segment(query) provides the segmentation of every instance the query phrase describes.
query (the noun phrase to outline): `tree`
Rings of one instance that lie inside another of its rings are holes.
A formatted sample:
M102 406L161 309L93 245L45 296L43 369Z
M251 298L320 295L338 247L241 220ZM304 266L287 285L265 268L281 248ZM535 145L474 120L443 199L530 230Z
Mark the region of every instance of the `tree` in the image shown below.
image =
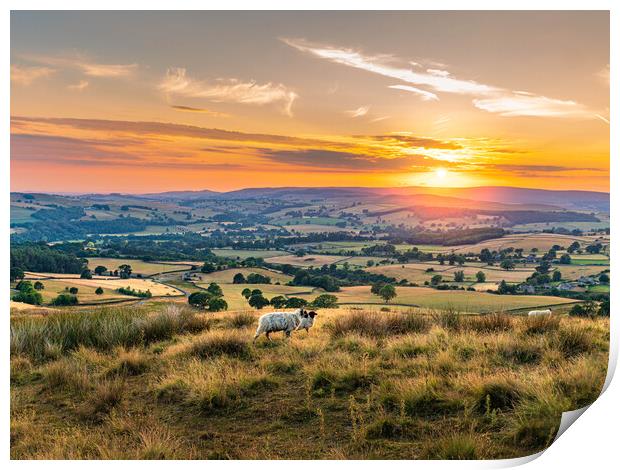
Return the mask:
M391 300L397 296L395 287L394 286L390 284L386 284L386 285L382 287L379 293L380 297L387 303Z
M221 288L217 283L213 282L211 282L207 289L208 292L211 296L216 297L221 297L223 296L223 292Z
M311 306L317 308L336 308L338 299L335 295L327 294L322 294L317 297L311 302Z
M309 303L304 299L296 297L290 297L287 301L285 305L286 308L299 308L304 307Z
M208 309L210 312L214 312L223 311L228 309L228 305L226 301L222 298L218 297L212 297L208 302Z
M101 276L102 275L106 272L107 272L107 268L104 266L98 265L100 266L95 267L94 271L95 273L96 274Z
M24 278L24 272L21 268L15 267L11 267L10 270L10 282L14 282L16 281Z
M566 253L562 255L561 256L559 259L559 263L562 264L571 264L571 258L569 254Z
M243 273L239 272L235 274L233 278L233 284L242 284L246 283L246 279Z
M482 283L486 281L486 274L482 271L478 271L476 274L476 276L477 282Z
M247 277L246 282L249 284L270 284L271 282L271 278L257 273L250 273Z
M599 308L595 302L591 301L586 301L586 302L574 305L570 311L569 314L573 316L593 318L599 312Z
M610 301L609 299L602 301L599 307L598 315L606 317L610 317Z
M201 270L201 272L206 273L212 273L216 270L216 266L209 262L205 262L202 267Z
M193 306L199 308L205 308L212 297L207 293L209 292L201 291L191 293L188 298L188 303Z
M542 261L535 269L538 273L543 274L545 274L549 272L551 266L549 262L547 261Z
M608 283L610 282L610 278L608 274L604 273L601 273L599 277L599 281L602 283Z
M241 292L241 294L244 298L249 299L249 298L252 294L252 291L248 288L244 288Z
M442 276L438 274L435 274L431 279L431 285L435 286L439 285L442 281Z
M69 289L69 293L75 295L78 293L78 288L76 287L72 287Z
M80 276L81 279L92 279L92 274L90 270L88 269L84 269L86 270L83 270Z
M258 289L253 289L250 296L259 295L263 295L262 290Z
M386 283L382 281L380 281L373 283L371 286L371 293L378 296L380 291L385 284L386 286Z
M129 279L132 273L132 269L130 265L126 264L123 264L118 267L120 279Z
M62 293L52 300L51 305L56 306L68 306L75 305L79 303L77 298L75 295L71 295L63 293Z
M259 295L252 295L248 300L250 306L259 310L266 306L270 304L269 300L265 298L262 294L257 294Z
M465 278L464 271L460 270L454 273L454 281L457 282L463 282Z
M287 299L283 296L275 296L270 300L270 304L274 307L276 308L280 308L284 307L287 301Z
M21 281L17 286L19 293L13 296L12 299L13 301L25 303L33 305L40 305L43 301L41 294L34 289L32 285L29 281Z
M573 253L580 248L580 243L576 241L575 241L568 247L567 251L572 254Z
M33 286L31 282L26 280L23 280L16 284L16 289L20 291L20 292L24 292L28 291L33 290Z
M100 287L99 287L95 290L95 294L98 295L102 295L104 292L102 288Z
M42 282L38 281L37 280L34 284L34 289L37 290L43 290L44 288L44 284Z
M514 270L515 268L515 262L509 259L505 259L500 263L500 267L505 270Z
M555 270L552 275L552 280L553 282L557 282L561 281L562 277L562 275L560 271L559 270Z

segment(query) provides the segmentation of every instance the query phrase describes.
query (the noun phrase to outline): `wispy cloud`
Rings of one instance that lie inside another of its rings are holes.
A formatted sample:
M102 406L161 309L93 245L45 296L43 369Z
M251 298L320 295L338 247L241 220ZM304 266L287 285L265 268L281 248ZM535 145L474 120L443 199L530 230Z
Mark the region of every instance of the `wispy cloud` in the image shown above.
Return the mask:
M88 87L89 86L89 82L85 80L80 80L78 83L70 85L67 88L71 90L78 91L82 91Z
M551 117L578 118L591 118L595 115L583 105L571 100L559 100L523 92L515 92L511 94L501 95L496 97L480 99L474 99L473 103L477 108L504 116L528 116Z
M397 89L410 92L416 94L420 96L422 100L426 101L435 100L439 100L438 96L434 93L411 86L407 85L391 85L387 88Z
M427 86L439 92L482 95L494 92L496 88L470 80L463 80L448 76L425 72L419 72L409 69L394 66L388 63L396 59L390 55L369 56L351 49L314 44L301 39L281 38L282 41L300 51L340 64L360 69L413 84Z
M363 106L353 110L350 110L344 112L353 118L361 117L367 115L370 109L371 108L367 106Z
M504 116L556 117L588 119L598 118L598 113L575 101L550 98L520 91L514 91L474 81L457 78L444 69L428 68L423 72L417 70L422 66L417 62L408 62L416 70L393 64L406 62L392 55L368 55L352 49L312 43L302 39L280 38L284 43L300 51L331 62L363 70L383 76L401 80L409 85L390 85L389 88L407 91L415 94L425 101L435 101L439 99L437 93L449 93L474 96L473 105L479 109ZM433 92L419 87L430 88Z
M128 77L134 74L138 68L138 64L134 63L128 64L104 64L93 60L81 54L73 54L75 55L57 56L26 55L20 56L29 61L50 66L77 69L87 76L96 77L119 78Z
M182 112L200 113L210 115L216 117L229 117L229 114L219 112L204 108L193 107L181 105L170 105L171 108Z
M48 67L36 66L27 66L14 64L16 65L11 65L11 82L19 85L28 86L34 81L40 78L45 78L50 76L56 71L53 69Z
M253 81L246 82L236 79L218 79L213 82L208 82L194 79L188 76L185 68L170 68L164 78L159 85L159 90L172 95L207 99L214 102L233 102L245 104L260 105L275 103L280 104L283 112L292 117L292 106L298 95L282 84L275 84L270 82L263 84L259 84Z

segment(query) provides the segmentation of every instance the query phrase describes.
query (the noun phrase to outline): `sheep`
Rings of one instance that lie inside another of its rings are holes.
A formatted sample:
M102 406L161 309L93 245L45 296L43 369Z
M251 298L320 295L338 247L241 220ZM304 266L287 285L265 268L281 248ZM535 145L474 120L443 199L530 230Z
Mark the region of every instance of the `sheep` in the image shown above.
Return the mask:
M286 337L290 338L291 332L301 328L308 330L313 324L314 316L318 315L314 312L306 313L303 309L299 309L292 313L284 312L274 312L263 315L259 318L258 325L253 341L254 343L261 334L265 333L267 339L272 340L269 336L271 332L283 331Z
M545 309L547 310L537 310L529 311L528 316L534 316L547 315L551 315L552 313L553 312L549 309Z

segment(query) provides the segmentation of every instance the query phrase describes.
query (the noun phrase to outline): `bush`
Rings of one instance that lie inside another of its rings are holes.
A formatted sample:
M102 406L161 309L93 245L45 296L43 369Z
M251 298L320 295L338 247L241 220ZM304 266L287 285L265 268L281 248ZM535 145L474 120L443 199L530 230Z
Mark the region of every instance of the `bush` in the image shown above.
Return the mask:
M560 317L553 315L540 315L536 316L530 316L526 317L524 324L525 327L524 332L527 334L542 334L558 330L560 325Z
M250 350L246 338L240 334L217 332L200 337L190 344L185 351L186 354L198 357L204 359L216 356L224 355L244 358L249 356Z
M474 391L475 401L475 409L480 413L484 414L498 410L504 411L512 409L519 403L524 394L523 387L517 382L512 379L505 377L497 377L489 379L476 387Z
M51 305L56 306L69 306L78 304L78 300L76 296L74 295L66 294L62 293L64 294L60 294L55 298L51 301Z
M583 354L590 351L593 346L593 338L589 331L583 328L580 328L573 326L559 329L554 340L554 346L563 353L566 358L569 358Z
M310 305L314 308L336 308L338 299L335 295L327 294L321 294L312 301Z
M16 302L20 302L29 304L34 305L41 305L43 301L42 295L38 292L33 289L30 290L22 291L12 297L12 300Z
M255 317L251 313L245 312L239 312L230 317L230 326L234 328L239 329L247 327L253 325L255 321Z

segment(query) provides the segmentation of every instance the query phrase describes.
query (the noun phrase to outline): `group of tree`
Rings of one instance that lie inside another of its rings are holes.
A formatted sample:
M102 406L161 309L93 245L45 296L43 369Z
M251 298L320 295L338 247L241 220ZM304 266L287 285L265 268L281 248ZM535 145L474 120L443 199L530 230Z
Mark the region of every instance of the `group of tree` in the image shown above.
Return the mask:
M257 273L251 273L247 275L247 277L243 275L243 273L239 272L234 275L233 280L233 284L271 284L271 277L267 276Z
M18 274L23 271L78 274L82 272L86 264L86 261L77 257L73 254L64 252L48 245L44 243L26 243L24 244L12 245L10 249L10 257L11 275L13 282Z
M371 285L371 292L372 294L380 297L387 303L397 296L396 289L394 285L387 283L379 281Z
M609 298L599 304L591 300L586 301L582 303L577 304L572 307L569 313L572 316L582 317L593 318L597 316L602 316L609 317L610 313L610 303Z
M39 286L35 287L30 281L25 281L21 280L16 286L18 293L12 296L12 300L17 302L21 302L33 305L40 305L43 300L41 293L37 291L43 289L43 284L39 282Z
M121 287L117 289L117 292L124 295L132 296L142 298L151 298L152 294L150 290L148 288L146 291L138 290L134 289L129 286L125 287L125 288Z
M223 311L228 309L228 305L223 296L223 292L220 286L217 283L211 282L207 289L195 292L189 295L188 299L188 303L193 306L198 308L205 309L211 312Z

